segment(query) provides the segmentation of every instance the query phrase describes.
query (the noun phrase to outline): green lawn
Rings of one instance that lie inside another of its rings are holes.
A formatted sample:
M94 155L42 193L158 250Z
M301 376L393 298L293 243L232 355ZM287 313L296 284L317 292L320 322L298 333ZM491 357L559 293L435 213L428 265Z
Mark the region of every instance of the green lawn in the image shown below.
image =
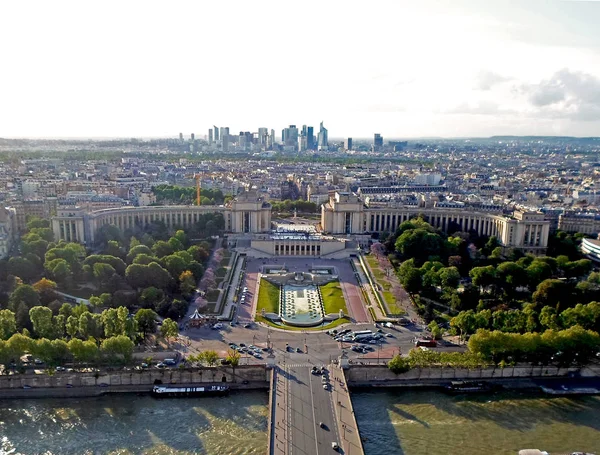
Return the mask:
M266 280L262 279L260 283L256 314L257 314L257 317L262 314L262 308L268 313L279 313L279 287L276 285L271 283Z
M334 281L320 287L325 311L326 314L335 313L339 313L340 310L343 310L344 314L348 315L346 304L339 281Z
M397 302L395 298L392 293L388 291L384 291L383 293L382 291L383 298L384 298L388 308L390 314L396 315L400 315L405 313L405 311L401 307L397 305Z
M371 255L367 255L369 256L365 256L367 262L372 272L373 276L378 283L382 286L384 290L388 291L391 287L391 285L387 279L384 272L381 269L378 261L375 256Z

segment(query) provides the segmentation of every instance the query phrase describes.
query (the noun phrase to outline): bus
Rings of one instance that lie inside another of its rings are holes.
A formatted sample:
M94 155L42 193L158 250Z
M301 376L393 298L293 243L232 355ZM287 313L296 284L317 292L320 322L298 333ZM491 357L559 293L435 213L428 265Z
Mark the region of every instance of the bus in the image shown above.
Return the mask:
M369 330L364 330L366 331L357 331L352 334L352 339L355 341L359 341L363 339L371 338L373 336L373 332Z
M431 339L417 339L415 342L415 346L418 347L422 346L425 347L437 347L437 343L435 340Z

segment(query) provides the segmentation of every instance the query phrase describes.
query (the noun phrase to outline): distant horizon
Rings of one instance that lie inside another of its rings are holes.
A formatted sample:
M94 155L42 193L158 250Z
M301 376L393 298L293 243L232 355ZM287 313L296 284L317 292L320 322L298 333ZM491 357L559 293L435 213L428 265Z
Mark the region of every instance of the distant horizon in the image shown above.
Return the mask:
M435 135L427 136L415 136L389 137L383 136L383 141L403 141L426 140L469 140L484 139L505 138L509 137L516 138L561 138L584 139L600 139L600 136L549 135L531 134L524 134L520 135L510 134L496 134L489 136L439 136ZM92 141L113 140L130 140L135 139L142 140L165 139L179 139L179 133L174 135L156 136L137 136L133 135L115 136L32 136L0 136L0 140L56 140L73 141L88 140ZM328 142L339 142L351 137L355 141L372 141L374 137L359 137L350 135L341 137L330 137ZM196 135L195 139L206 140L204 135L192 133ZM191 140L190 133L184 133L184 140ZM279 138L276 142L280 143Z

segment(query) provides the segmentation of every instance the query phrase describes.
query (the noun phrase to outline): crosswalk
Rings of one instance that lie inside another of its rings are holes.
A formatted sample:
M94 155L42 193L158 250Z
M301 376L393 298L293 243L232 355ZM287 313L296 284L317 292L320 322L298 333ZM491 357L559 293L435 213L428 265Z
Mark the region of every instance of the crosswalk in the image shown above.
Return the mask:
M285 362L287 363L280 363L280 367L285 368L299 368L306 367L311 368L317 365L310 363L289 363Z

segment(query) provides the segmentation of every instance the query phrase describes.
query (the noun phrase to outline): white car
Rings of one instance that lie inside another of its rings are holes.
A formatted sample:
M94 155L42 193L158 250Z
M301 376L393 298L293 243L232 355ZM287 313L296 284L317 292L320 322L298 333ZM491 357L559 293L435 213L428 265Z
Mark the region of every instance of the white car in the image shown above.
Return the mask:
M331 443L332 449L337 450L339 449L339 446L337 442L333 442Z

